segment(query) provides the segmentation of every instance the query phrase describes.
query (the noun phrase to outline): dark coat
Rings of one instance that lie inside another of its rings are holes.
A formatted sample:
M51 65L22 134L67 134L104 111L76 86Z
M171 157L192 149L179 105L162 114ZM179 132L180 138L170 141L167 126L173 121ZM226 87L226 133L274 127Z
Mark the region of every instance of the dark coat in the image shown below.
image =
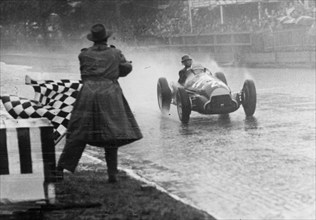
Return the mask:
M87 49L83 49L79 56L81 76L83 83L82 88L78 95L70 120L68 127L67 139L71 140L82 141L93 146L108 147L118 147L132 142L142 138L142 134L127 102L123 94L120 86L117 80L121 76L126 76L132 69L132 65L127 62L120 50L99 43Z
M185 83L187 76L187 70L190 68L185 67L179 71L179 76L178 83L179 83L183 85Z

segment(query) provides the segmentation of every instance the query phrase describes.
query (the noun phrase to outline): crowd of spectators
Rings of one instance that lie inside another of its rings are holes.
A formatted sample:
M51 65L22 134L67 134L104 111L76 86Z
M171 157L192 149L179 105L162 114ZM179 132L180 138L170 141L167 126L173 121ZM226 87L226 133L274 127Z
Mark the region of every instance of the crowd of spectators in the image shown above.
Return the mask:
M177 0L172 0L163 10L159 9L146 10L142 13L136 12L126 15L123 14L118 20L114 12L107 12L108 16L99 20L94 20L93 23L99 22L103 23L113 31L117 33L117 37L126 42L132 42L143 37L166 37L174 35L193 34L204 34L220 32L251 32L270 31L312 25L315 21L315 5L311 4L307 7L299 0L283 1L276 3L262 4L260 12L256 3L240 5L234 5L224 6L224 15L222 21L219 6L206 7L202 8L193 8L190 13L187 1ZM83 19L78 21L75 19L67 21L62 20L59 15L52 13L45 23L38 21L29 21L5 25L0 26L2 39L15 39L17 42L23 38L29 39L34 42L41 42L45 39L63 40L72 39L84 39L92 21L88 22ZM44 23L46 32L44 34L41 27Z
M189 9L186 1L170 1L169 6L163 10L159 10L151 16L141 17L136 21L142 24L143 29L137 30L138 34L145 35L167 36L171 34L176 34L189 33L190 31Z
M267 30L277 30L289 28L294 28L304 26L311 26L314 21L315 23L315 5L310 4L308 8L299 0L293 0L289 1L283 1L276 3L262 4L260 12L257 3L253 3L242 5L236 5L224 6L223 14L224 14L222 22L221 18L219 6L212 6L205 8L192 9L192 30L190 26L188 8L183 3L179 5L174 4L169 6L169 10L165 10L169 13L157 14L155 21L151 23L151 26L155 27L159 24L164 24L149 34L162 35L188 34L193 33L195 34L221 32L251 32Z

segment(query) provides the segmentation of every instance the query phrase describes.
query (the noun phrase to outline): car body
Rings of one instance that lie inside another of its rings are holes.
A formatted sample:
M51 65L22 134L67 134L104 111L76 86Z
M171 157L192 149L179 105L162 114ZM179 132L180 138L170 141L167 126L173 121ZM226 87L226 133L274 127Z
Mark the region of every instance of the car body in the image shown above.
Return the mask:
M203 114L228 114L237 110L242 105L243 105L246 116L251 116L254 114L256 106L256 89L253 80L245 80L242 90L240 92L232 93L227 83L225 75L221 72L211 73L211 71L201 65L194 65L186 72L187 76L185 83L183 85L173 82L169 84L166 78L159 78L157 85L158 105L163 113L170 111L170 105L173 104L177 106L179 118L183 123L188 123L190 116L192 110Z

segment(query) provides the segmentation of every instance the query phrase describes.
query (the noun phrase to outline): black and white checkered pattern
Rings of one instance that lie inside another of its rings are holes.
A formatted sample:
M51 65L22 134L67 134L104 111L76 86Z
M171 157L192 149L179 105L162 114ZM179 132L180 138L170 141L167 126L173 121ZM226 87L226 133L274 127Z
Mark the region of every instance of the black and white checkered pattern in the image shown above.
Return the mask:
M31 100L24 98L19 97L12 95L7 95L1 96L2 101L6 109L13 118L34 118L45 117L50 120L54 127L54 140L56 141L60 137L66 132L71 113L77 96L82 86L81 80L76 81L64 80L52 80L36 81L27 76L26 77L26 85L32 85L35 91L35 100Z

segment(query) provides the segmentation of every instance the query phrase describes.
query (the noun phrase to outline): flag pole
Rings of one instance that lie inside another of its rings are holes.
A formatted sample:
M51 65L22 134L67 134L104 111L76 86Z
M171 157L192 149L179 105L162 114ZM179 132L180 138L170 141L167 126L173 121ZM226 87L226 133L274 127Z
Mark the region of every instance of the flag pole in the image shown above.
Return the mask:
M190 31L192 34L193 30L193 28L192 25L193 27L192 20L192 11L191 13L192 7L191 9L192 4L191 0L188 0L188 4L189 14L190 27Z
M220 14L221 20L221 24L224 24L223 11L223 5L220 5Z

